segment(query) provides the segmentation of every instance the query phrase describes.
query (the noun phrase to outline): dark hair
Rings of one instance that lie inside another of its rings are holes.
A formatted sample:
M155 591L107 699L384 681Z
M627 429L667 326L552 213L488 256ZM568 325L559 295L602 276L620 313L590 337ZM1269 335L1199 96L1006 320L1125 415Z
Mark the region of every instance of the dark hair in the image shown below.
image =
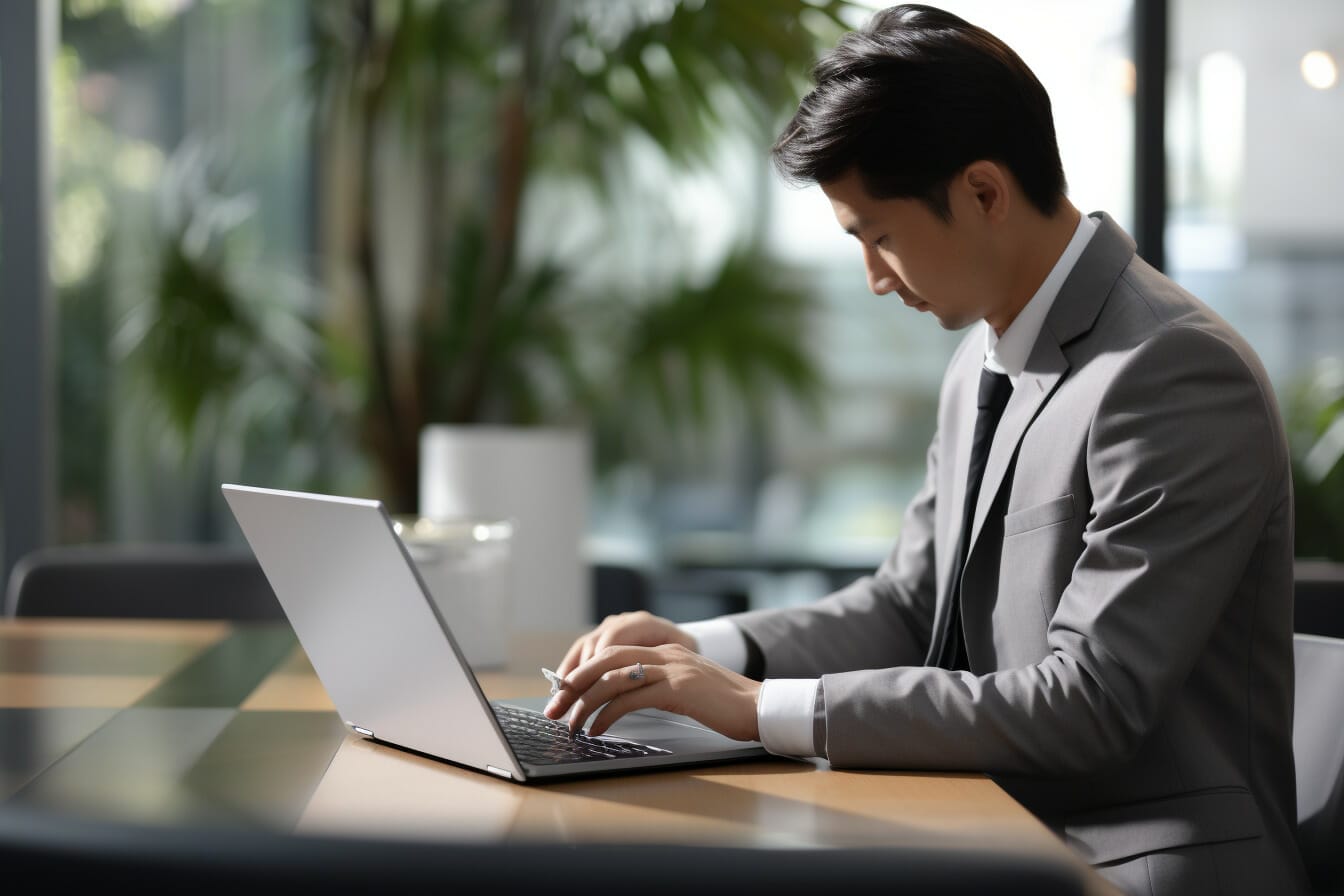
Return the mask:
M920 5L900 5L876 13L863 29L848 33L813 67L814 88L805 96L771 152L777 168L789 181L826 183L857 169L867 192L875 198L919 198L946 221L951 217L946 187L953 176L977 159L1000 162L1013 174L1031 203L1046 215L1054 214L1066 189L1048 95L1036 77L1012 49L988 32L942 10Z

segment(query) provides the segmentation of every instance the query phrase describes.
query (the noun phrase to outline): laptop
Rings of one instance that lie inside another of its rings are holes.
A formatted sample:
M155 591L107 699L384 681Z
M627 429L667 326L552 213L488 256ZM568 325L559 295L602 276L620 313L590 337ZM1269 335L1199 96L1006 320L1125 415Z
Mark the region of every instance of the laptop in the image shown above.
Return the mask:
M546 698L490 702L486 697L380 501L224 484L221 489L302 647L347 727L366 738L516 782L529 782L770 757L759 742L734 741L683 715L641 709L622 718L603 736L569 738L566 724L541 715Z

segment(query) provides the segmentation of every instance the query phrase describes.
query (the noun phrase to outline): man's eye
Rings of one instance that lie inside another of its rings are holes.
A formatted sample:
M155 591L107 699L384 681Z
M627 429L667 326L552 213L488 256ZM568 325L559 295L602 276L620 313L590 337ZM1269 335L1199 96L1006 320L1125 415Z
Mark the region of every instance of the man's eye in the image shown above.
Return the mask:
M880 248L885 248L885 244L888 239L887 235L882 235L873 241L873 246Z

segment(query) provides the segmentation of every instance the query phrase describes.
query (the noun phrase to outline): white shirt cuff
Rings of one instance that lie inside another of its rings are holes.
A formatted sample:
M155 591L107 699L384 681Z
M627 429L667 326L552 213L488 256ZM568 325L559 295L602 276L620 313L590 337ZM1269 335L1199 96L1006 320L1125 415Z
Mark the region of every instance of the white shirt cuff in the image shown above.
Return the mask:
M740 674L745 672L748 657L745 636L737 625L725 619L717 618L707 620L685 623L678 626L685 632L693 637L697 643L697 652L701 655L723 667Z
M817 695L820 684L820 679L766 679L762 684L757 706L760 741L767 750L776 755L796 757L812 757L817 755L814 737Z

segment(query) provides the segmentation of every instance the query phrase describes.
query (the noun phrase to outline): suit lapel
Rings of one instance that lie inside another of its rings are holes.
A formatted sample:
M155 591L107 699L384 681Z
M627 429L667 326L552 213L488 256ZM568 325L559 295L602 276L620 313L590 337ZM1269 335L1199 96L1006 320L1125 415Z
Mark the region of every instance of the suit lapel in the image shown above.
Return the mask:
M1128 235L1107 215L1098 212L1099 227L1060 290L996 430L976 506L968 558L972 553L989 511L1001 489L1023 437L1070 369L1065 347L1090 331L1120 276L1134 255L1135 245ZM948 393L956 403L945 422L951 431L944 432L951 455L951 505L938 540L938 590L933 631L927 664L936 664L947 634L951 601L948 593L957 539L961 530L971 446L976 421L979 372L983 364L983 352L969 345L948 375L955 378Z
M1108 215L1099 214L1099 228L1065 281L1043 325L1026 366L1015 387L995 434L977 501L970 542L973 549L1025 433L1071 367L1063 347L1090 331L1119 277L1134 255L1134 242ZM960 526L975 413L974 384L971 380L970 425L961 431L956 448L956 472L961 491L954 498L955 527L951 530L953 542ZM945 592L946 579L939 584Z
M976 505L970 544L974 546L1018 447L1030 423L1048 400L1070 365L1057 343L1044 329L1033 350L1031 362L1018 380L994 435Z

